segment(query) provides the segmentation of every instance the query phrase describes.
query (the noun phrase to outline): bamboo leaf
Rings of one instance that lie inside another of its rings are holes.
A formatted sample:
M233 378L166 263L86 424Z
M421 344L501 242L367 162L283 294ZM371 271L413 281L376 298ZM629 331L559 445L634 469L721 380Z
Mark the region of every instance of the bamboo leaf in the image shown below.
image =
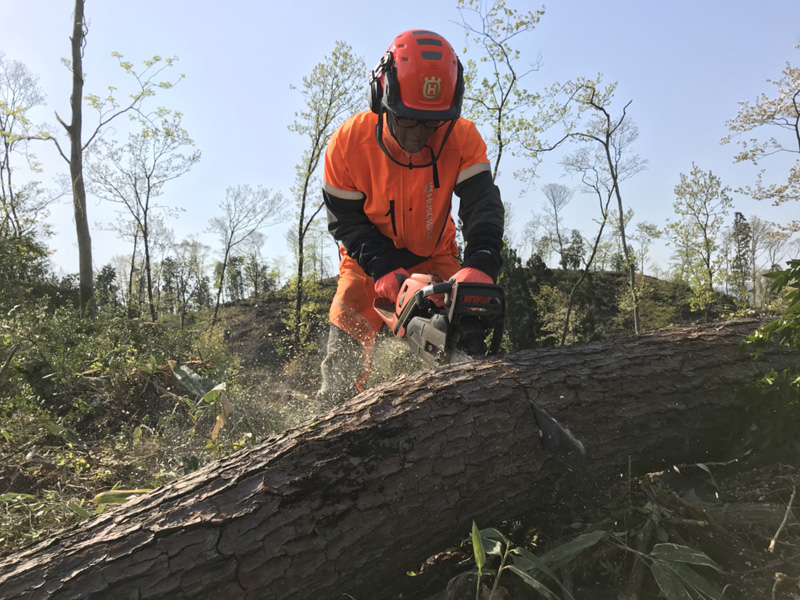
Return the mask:
M130 490L112 490L100 493L93 498L93 502L98 505L103 504L122 504L134 496L145 494L153 490L151 489L134 489Z
M515 548L511 551L514 569L526 572L530 576L534 578L541 572L546 575L560 587L568 599L574 598L569 591L563 585L558 577L548 564L544 562L538 557L523 548Z
M651 553L652 558L669 562L690 564L707 566L721 572L720 567L709 557L701 551L681 545L670 543L661 543L655 545Z
M472 541L475 560L477 566L480 573L486 561L486 555L480 533L474 521L472 522Z
M223 382L215 386L205 394L203 396L203 400L210 404L214 404L226 389L226 384Z
M686 583L692 589L703 597L713 600L721 600L724 593L705 577L690 567L685 564L679 563L671 563L668 567Z
M66 505L73 513L85 519L91 518L92 514L81 506L76 502L71 502Z
M517 575L526 583L546 598L550 600L559 600L557 596L544 584L529 574L513 565L509 565L505 568Z
M587 549L608 537L608 533L604 531L593 531L579 536L556 547L540 557L539 560L552 568L557 568L573 560L582 552Z
M206 378L202 377L189 368L183 365L172 368L173 373L181 384L189 391L201 398L202 398L218 384Z
M673 571L668 568L666 563L655 559L650 565L650 569L660 590L664 593L666 600L694 600L692 596L684 586L682 581Z
M4 494L0 494L0 502L13 502L19 500L32 501L36 501L37 497L33 495L21 493L8 492Z

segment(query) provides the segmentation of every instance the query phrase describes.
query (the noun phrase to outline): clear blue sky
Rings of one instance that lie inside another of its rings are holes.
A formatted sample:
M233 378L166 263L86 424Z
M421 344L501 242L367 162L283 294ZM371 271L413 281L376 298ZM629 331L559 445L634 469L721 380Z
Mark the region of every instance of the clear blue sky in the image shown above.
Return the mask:
M192 172L167 185L162 201L187 210L171 223L178 240L196 234L214 247L211 235L203 233L230 185L261 185L288 195L305 142L287 129L301 105L300 93L290 90L341 40L347 41L371 69L396 34L409 28L429 28L444 34L460 53L465 43L454 2L414 0L388 4L354 0L285 2L239 0L223 4L206 0L86 0L86 13L90 26L84 60L87 92L103 93L108 84L124 88L125 80L111 53L116 50L135 63L155 54L180 57L177 70L187 76L175 89L161 93L155 102L184 112L184 124L204 156ZM693 161L704 170L711 170L733 188L753 180L755 172L751 166L732 164L735 147L718 144L726 132L725 122L737 113L737 103L772 90L766 79L778 77L786 62L800 64L800 3L796 0L732 0L614 1L562 0L550 3L535 33L520 39L519 49L532 61L541 56L542 68L527 80L527 88L538 91L557 81L602 73L606 82L618 81L618 108L631 99L629 113L641 132L634 151L649 162L648 169L623 185L624 200L635 212L634 219L662 224L672 214L673 190L681 172L688 173ZM69 55L72 0L0 0L3 22L0 48L10 60L22 60L36 76L47 97L46 106L36 111L34 120L55 123L53 112L69 118L70 73L59 62ZM516 164L504 163L498 183L505 199L512 204L516 233L542 203L540 185L553 182L575 185L562 177L557 155L546 157L536 186L520 197L524 186L511 177ZM77 255L71 205L65 200L51 208L53 263L68 273L77 271ZM736 210L778 222L800 217L800 204L774 208L734 196ZM130 253L130 248L95 227L93 231L94 265L100 269L113 255ZM33 148L46 168L39 177L47 186L68 168L48 144ZM567 214L567 225L591 233L586 214L594 214L594 200L576 195ZM274 259L284 255L288 267L290 254L280 225L267 229L267 253ZM111 208L89 199L90 223L108 223L112 218ZM542 4L508 0L515 8L538 8ZM667 250L656 250L655 258L666 268Z

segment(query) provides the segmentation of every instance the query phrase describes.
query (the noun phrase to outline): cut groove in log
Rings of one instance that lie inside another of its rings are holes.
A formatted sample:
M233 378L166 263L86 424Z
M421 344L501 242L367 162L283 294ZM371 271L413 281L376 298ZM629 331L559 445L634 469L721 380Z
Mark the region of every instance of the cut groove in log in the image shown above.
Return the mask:
M0 561L0 597L6 600L131 599L250 599L295 600L346 597L375 600L393 598L407 571L469 532L471 521L496 525L535 506L555 477L603 479L626 471L629 456L637 472L656 470L660 465L712 460L721 453L721 441L743 412L735 391L770 368L798 360L783 353L758 362L737 353L739 342L760 324L751 320L691 328L674 328L620 340L544 351L526 351L496 359L413 374L363 393L312 424L295 429L212 464ZM521 387L587 445L587 462L583 473L571 474L541 450L532 410Z

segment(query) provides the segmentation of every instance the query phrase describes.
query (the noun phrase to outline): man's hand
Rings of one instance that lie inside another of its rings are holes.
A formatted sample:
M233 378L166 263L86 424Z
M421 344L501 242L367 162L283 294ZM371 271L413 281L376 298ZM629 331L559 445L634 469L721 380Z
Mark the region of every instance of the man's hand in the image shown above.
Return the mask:
M476 268L467 267L459 270L451 277L451 282L458 283L464 282L471 283L494 284L493 278L486 273ZM488 298L480 296L464 296L464 301L471 304L484 304L489 302Z
M494 284L494 280L487 273L475 268L468 267L462 269L455 273L451 279L451 281L458 283L463 282Z
M403 283L410 275L406 269L400 268L392 271L384 275L375 281L375 290L378 295L388 299L393 303L395 303L401 287Z

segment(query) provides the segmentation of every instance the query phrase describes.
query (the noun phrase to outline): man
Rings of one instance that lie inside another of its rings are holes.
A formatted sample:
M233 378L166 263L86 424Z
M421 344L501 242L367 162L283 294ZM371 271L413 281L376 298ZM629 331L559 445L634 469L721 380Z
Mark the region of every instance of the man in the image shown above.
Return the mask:
M360 391L367 380L374 343L383 322L372 306L378 296L395 302L403 281L412 273L431 273L460 282L494 283L499 273L505 212L497 188L493 183L485 143L472 122L460 117L464 86L462 66L450 44L441 35L425 30L412 30L399 34L370 75L369 109L349 119L332 135L325 154L323 193L330 231L340 243L341 260L338 287L330 309L330 330L326 357L322 363L322 384L317 398L322 402L340 401ZM451 215L452 193L460 198L459 212L465 244L463 265L457 260L456 228Z

